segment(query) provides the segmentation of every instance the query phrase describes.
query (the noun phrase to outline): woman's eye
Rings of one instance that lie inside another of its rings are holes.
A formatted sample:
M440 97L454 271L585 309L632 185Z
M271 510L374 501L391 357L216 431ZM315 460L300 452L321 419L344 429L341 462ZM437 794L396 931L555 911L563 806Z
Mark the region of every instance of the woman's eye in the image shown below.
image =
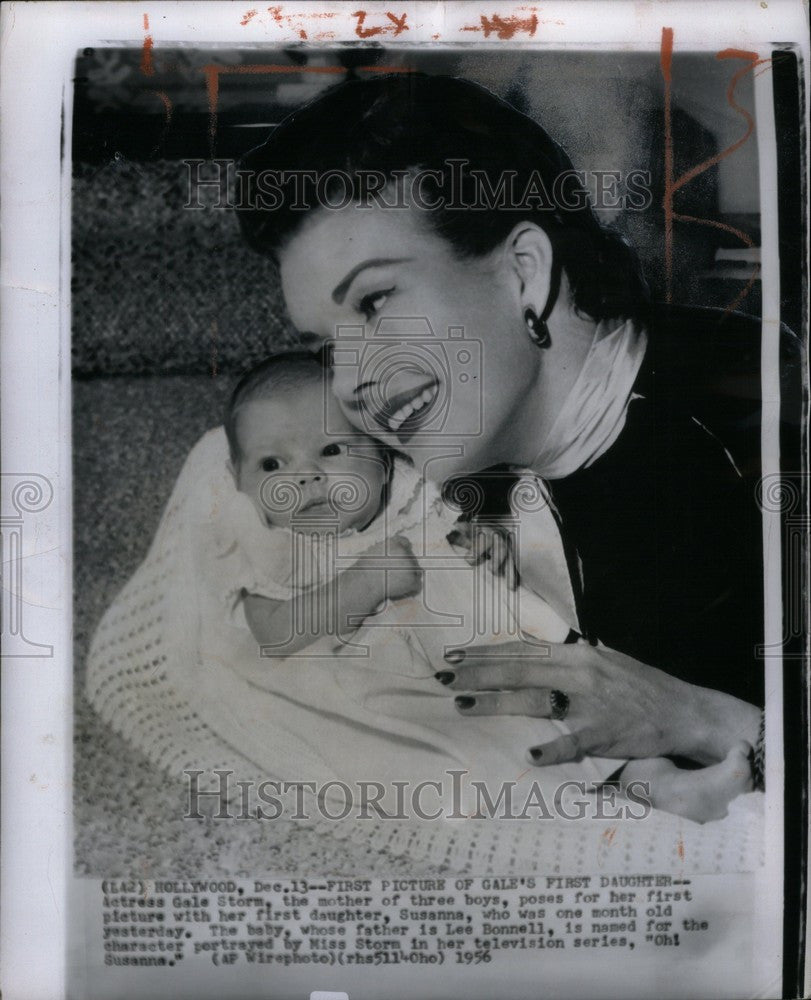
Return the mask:
M279 466L279 463L277 459L268 457L270 458L264 458L261 463L262 470L266 472L272 472L278 470Z
M382 307L388 298L394 290L393 286L392 288L371 293L363 297L358 304L358 309L369 321Z
M332 443L324 447L322 451L322 455L326 457L341 455L343 450L341 445Z

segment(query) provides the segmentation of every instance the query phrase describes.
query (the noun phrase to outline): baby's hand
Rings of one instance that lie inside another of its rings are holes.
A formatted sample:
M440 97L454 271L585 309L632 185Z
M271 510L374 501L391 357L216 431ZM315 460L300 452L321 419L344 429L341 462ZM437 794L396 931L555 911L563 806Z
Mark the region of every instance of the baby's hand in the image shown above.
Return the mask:
M413 596L419 593L422 587L422 575L410 545L406 539L401 536L396 536L388 541L388 557L396 558L400 566L386 571L386 596L391 600Z
M386 599L395 600L418 594L422 587L422 575L409 543L403 536L394 536L365 550L363 558L378 557L382 560L396 560L397 566L383 570L366 570L365 574L370 590L378 590L380 602ZM358 568L362 568L362 562Z
M469 565L476 566L486 561L493 576L506 578L509 589L515 590L519 582L519 575L514 552L512 535L506 528L492 522L480 522L473 520L457 522L455 529L448 537L451 544L464 547L468 553L465 558Z

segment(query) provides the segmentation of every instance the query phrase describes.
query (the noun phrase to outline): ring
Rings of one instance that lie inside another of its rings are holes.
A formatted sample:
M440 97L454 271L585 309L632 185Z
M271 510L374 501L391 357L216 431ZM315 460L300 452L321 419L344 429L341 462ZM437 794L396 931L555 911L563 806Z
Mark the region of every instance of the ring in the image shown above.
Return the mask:
M568 713L570 705L570 700L567 694L562 691L557 689L550 690L549 698L551 710L551 719L561 721L565 719Z

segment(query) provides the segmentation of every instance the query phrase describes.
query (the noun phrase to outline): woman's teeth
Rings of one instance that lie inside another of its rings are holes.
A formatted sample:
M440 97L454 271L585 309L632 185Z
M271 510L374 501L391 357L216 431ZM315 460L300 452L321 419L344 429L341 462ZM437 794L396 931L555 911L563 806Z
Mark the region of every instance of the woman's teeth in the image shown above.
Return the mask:
M431 386L405 404L389 418L388 422L390 430L397 431L400 427L413 413L417 412L434 399L437 393L437 386Z

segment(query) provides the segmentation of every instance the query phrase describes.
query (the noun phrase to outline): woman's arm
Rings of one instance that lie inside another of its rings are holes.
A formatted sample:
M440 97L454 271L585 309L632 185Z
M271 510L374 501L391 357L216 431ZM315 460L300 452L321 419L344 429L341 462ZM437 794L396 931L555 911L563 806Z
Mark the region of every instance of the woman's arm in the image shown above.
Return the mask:
M538 765L552 764L590 754L616 758L629 757L685 756L703 764L721 761L739 740L757 745L761 711L755 706L722 692L698 687L605 646L584 644L547 644L548 655L540 654L537 648L516 642L493 647L472 647L447 653L448 668L436 676L451 689L467 693L456 701L461 714L478 715L510 714L544 718L552 717L552 691L564 693L568 699L566 721L571 733L529 749L529 760Z

